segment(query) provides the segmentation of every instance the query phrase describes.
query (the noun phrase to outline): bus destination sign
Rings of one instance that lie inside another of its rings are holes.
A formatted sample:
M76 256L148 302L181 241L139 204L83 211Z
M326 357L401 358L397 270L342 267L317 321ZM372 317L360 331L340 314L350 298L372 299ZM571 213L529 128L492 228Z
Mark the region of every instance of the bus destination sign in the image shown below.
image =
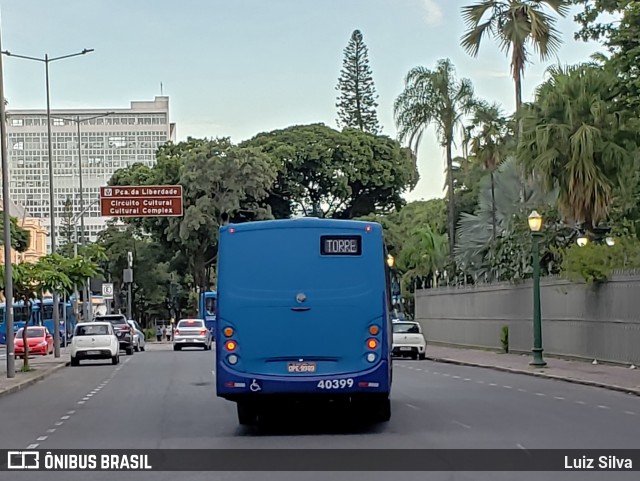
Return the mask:
M168 186L113 186L101 187L100 192L101 215L105 217L170 217L183 215L183 190L181 185L172 185Z

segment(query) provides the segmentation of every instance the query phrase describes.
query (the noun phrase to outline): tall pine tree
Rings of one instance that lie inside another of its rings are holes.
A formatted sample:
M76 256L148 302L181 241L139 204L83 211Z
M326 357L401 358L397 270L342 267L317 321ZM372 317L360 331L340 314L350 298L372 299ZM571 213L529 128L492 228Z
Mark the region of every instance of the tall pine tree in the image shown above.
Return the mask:
M340 128L348 127L356 128L369 133L378 134L381 129L378 122L376 109L377 105L377 97L368 57L368 49L364 43L362 34L359 30L355 30L344 52L343 68L342 68L336 89L340 92L336 106L338 107L338 116L337 123Z

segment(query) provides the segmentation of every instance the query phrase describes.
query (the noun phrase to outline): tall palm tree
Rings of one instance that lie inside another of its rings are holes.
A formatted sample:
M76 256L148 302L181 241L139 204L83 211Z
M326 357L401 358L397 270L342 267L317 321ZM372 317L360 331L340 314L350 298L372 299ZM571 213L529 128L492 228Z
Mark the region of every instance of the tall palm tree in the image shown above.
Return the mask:
M452 261L455 242L455 216L452 148L457 131L462 125L463 118L471 112L476 104L473 87L469 79L456 80L454 67L449 59L438 60L435 70L430 70L424 67L413 68L406 76L404 90L394 102L394 114L399 136L402 141L408 140L409 146L416 153L422 137L429 126L435 126L438 139L441 145L445 150L448 199L448 226L449 250Z
M562 43L560 33L555 27L556 19L545 11L547 7L563 18L569 11L570 0L480 0L477 4L462 7L462 15L468 29L461 39L461 46L475 58L478 54L481 42L485 35L493 37L506 54L511 54L511 72L515 85L516 110L519 110L522 103L522 88L521 83L526 63L529 59L528 47L531 46L543 62L556 52Z
M636 134L633 128L625 123L624 107L615 101L617 78L609 71L591 64L583 64L569 67L552 67L548 69L549 79L538 88L535 101L523 109L523 136L518 149L518 156L529 172L539 174L548 189L559 188L558 202L560 210L568 221L584 224L585 229L590 231L601 221L605 220L612 202L612 193L615 187L619 186L626 170L631 169L632 157L626 147L629 139Z
M490 104L483 102L476 107L472 121L472 126L475 132L471 140L471 153L490 175L491 193L491 212L492 238L495 239L497 234L494 172L506 157L510 138L507 119L498 103Z

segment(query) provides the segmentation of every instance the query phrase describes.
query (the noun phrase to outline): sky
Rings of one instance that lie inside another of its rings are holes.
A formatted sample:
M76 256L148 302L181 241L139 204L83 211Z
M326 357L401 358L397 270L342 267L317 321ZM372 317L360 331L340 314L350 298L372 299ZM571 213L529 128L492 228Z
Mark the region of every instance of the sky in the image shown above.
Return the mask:
M298 124L323 123L336 129L336 84L342 64L343 51L354 28L362 31L368 51L379 103L378 114L385 135L396 137L392 104L403 88L405 75L414 66L434 67L438 59L450 58L459 76L471 79L478 97L502 104L506 112L514 111L514 90L507 57L487 38L477 58L470 57L458 44L465 29L459 8L477 0L179 0L0 0L2 50L35 57L66 55L93 47L94 53L50 64L51 106L55 108L128 108L131 100L151 100L162 92L170 97L170 118L176 123L178 140L194 137L230 137L236 143L263 132ZM44 69L42 63L4 57L5 94L11 109L46 108ZM404 196L409 201L443 196L445 158L432 130L424 137L418 153L419 184ZM600 47L572 39L577 27L572 14L557 23L565 41L552 63L574 64L585 60ZM524 74L523 91L525 101L531 99L548 66L534 58Z

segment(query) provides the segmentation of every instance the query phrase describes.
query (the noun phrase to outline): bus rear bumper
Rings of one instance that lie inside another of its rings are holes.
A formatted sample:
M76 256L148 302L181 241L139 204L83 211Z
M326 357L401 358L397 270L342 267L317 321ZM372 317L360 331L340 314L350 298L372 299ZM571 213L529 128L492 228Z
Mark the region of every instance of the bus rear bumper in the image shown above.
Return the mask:
M368 371L335 375L309 376L275 376L255 375L236 372L223 365L218 365L216 376L217 396L234 401L242 399L266 396L273 397L278 396L305 397L310 396L333 397L357 396L369 394L389 394L391 386L390 378L389 361L384 360Z

